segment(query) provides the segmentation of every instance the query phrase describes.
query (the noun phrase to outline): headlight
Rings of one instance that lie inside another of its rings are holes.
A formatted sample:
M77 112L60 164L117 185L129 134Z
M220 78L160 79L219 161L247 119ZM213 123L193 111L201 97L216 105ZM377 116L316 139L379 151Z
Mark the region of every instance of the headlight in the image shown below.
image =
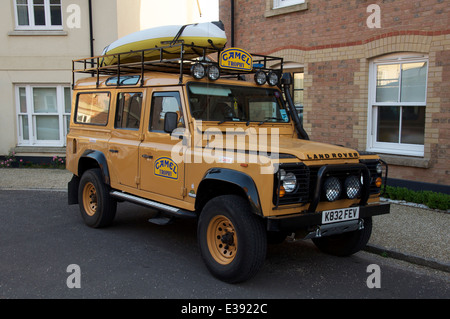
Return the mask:
M266 83L267 79L267 78L266 74L262 71L257 71L255 74L255 82L259 85L264 85Z
M345 181L344 185L347 198L352 199L354 199L359 196L359 195L361 191L361 186L360 179L356 176L349 176Z
M338 178L334 177L330 177L325 181L324 185L324 189L325 195L327 200L331 202L335 201L339 198L342 191L342 187L341 183Z
M205 75L206 74L204 66L200 63L195 63L191 68L191 75L196 79L202 79Z
M383 165L380 163L378 163L376 167L376 171L378 174L382 174Z
M281 169L280 172L280 179L283 187L286 192L287 193L291 193L295 191L297 186L297 180L295 174L291 172L287 173L286 172L285 170Z

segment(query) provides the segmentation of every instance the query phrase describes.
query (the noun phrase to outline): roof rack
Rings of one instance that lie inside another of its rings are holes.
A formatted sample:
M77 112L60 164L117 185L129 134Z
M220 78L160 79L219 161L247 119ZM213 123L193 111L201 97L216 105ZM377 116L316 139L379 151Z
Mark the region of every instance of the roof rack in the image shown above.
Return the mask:
M200 62L206 66L211 65L215 65L219 67L222 76L239 78L241 75L255 73L260 70L268 72L276 72L280 79L283 69L283 58L262 55L256 54L252 54L253 60L253 69L250 71L232 70L220 68L218 62L210 60L207 56L218 52L218 57L223 49L213 47L204 47L186 44L182 41L178 41L178 43L160 47L100 56L78 59L72 61L72 88L75 86L75 74L87 74L97 78L96 83L98 88L100 81L100 76L117 76L117 86L123 85L120 78L132 74L140 74L140 85L144 86L144 73L150 71L155 71L179 74L180 80L180 84L183 80L183 75L189 74L193 64ZM146 58L150 55L154 57L151 61ZM278 67L273 69L274 64Z

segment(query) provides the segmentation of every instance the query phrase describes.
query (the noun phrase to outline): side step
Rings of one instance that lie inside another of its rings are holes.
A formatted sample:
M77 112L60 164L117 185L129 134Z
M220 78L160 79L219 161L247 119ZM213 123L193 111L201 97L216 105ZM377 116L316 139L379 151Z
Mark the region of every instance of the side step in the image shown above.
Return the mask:
M163 226L167 225L172 224L175 218L173 217L168 217L161 215L163 214L158 213L155 217L149 219L148 222L152 223L156 225Z
M117 191L113 191L109 194L113 197L147 207L153 208L160 211L164 212L166 215L170 215L171 217L186 218L196 218L197 214L194 212L184 210L171 206L153 201L139 197L129 194Z

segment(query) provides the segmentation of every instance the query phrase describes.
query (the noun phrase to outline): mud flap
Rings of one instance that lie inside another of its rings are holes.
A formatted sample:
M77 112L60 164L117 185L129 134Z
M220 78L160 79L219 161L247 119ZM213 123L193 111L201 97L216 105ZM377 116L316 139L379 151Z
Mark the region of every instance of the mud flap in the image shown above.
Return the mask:
M79 187L80 179L78 176L74 175L73 176L71 180L68 184L68 205L74 205L78 204L78 191Z

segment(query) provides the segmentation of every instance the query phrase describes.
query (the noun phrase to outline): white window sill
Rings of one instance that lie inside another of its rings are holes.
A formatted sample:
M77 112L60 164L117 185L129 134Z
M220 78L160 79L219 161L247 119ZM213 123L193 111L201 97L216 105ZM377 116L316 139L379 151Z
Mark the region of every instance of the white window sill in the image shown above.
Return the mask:
M48 153L49 154L65 154L66 152L66 148L64 147L59 147L39 146L18 146L14 148L14 152L17 154L35 154L39 153L44 154Z
M276 8L272 8L272 6L273 0L266 0L266 9L264 15L266 18L289 13L306 10L308 9L308 2L307 0L303 3L295 5Z
M8 32L8 36L67 36L69 32L62 30L16 30Z

